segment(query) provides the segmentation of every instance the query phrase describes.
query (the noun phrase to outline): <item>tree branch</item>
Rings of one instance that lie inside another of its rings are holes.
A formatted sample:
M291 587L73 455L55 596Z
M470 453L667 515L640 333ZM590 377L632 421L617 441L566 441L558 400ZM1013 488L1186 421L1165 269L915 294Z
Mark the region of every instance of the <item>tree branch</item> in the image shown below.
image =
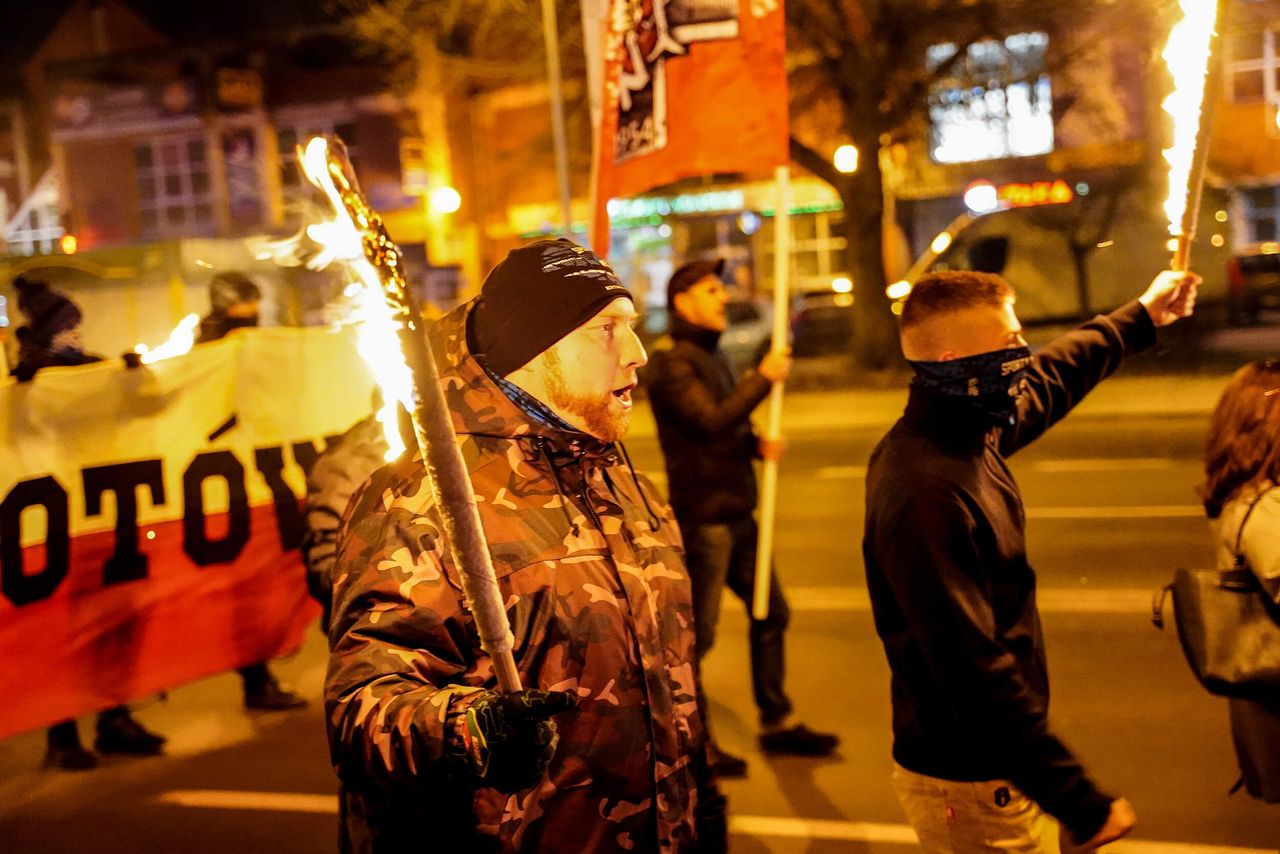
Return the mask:
M839 189L841 174L835 168L831 161L806 144L792 135L789 139L790 158L796 163L833 187Z

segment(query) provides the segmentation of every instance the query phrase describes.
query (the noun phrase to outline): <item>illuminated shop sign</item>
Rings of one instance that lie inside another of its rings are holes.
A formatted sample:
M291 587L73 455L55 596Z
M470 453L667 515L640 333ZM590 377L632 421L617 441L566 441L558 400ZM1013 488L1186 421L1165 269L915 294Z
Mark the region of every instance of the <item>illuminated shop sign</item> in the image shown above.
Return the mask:
M964 196L966 206L975 213L986 213L1002 208L1025 207L1070 203L1077 193L1062 179L1052 181L1016 182L997 185L986 181L973 182L966 190Z
M744 193L738 189L691 194L683 194L672 197L650 197L623 199L613 199L608 202L608 212L611 218L617 220L631 220L657 216L738 211L744 209Z

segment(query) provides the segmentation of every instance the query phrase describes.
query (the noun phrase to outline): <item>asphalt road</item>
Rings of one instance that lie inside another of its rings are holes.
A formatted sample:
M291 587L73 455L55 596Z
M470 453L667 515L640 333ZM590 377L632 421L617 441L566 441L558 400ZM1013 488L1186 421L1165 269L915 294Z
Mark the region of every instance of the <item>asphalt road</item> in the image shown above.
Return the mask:
M1203 415L1154 417L1082 416L1068 422L1012 460L1029 508L1029 549L1038 570L1054 690L1053 721L1107 789L1132 800L1141 819L1135 838L1108 849L1119 854L1257 854L1280 851L1280 808L1226 795L1236 776L1223 702L1200 692L1182 660L1175 637L1150 626L1149 595L1180 565L1210 565L1212 540L1194 498ZM734 819L734 852L908 852L910 836L890 790L888 675L866 605L859 554L864 464L882 425L813 428L793 436L780 481L778 561L794 610L788 650L790 689L801 717L813 726L837 731L844 741L838 758L823 761L765 759L756 751L742 607L730 601L705 675L720 741L751 761L749 778L726 783ZM240 709L237 678L226 675L172 691L167 701L142 707L138 718L172 738L167 757L111 761L90 774L39 771L43 743L38 733L0 742L0 852L315 852L332 850L336 824L333 777L328 765L318 704L324 665L323 641L316 632L301 652L276 668L313 700L312 708L296 713L251 716ZM659 472L656 443L643 434L629 445L639 467Z

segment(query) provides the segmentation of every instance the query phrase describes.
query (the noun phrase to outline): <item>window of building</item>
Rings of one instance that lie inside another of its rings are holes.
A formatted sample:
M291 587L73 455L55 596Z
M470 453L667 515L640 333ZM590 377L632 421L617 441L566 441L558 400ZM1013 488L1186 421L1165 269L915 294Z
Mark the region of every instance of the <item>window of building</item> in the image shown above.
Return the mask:
M1247 231L1251 242L1267 242L1280 240L1280 185L1270 185L1244 189L1241 194Z
M1049 36L1042 32L1014 34L1002 40L985 40L969 45L965 58L955 64L951 72L934 83L929 98L932 158L939 163L955 163L1044 154L1053 150L1054 137L1050 78L1044 69ZM929 47L925 61L930 72L938 69L954 57L958 46L948 43Z
M207 144L203 136L181 136L135 142L134 162L138 184L140 216L144 237L166 237L211 234L216 228Z
M842 211L822 211L810 214L800 214L791 216L792 236L792 278L790 286L795 292L812 291L830 291L834 279L847 274L844 252L848 240L843 236L844 218ZM754 236L756 251L756 274L762 291L771 291L773 287L774 261L774 219L767 216Z
M7 250L11 254L28 256L53 253L58 241L64 233L60 215L60 199L56 172L51 168L45 173L27 198L5 224L4 237Z
M1240 31L1232 34L1228 40L1226 79L1228 95L1232 102L1241 104L1265 102L1280 103L1280 27L1272 26L1267 28Z

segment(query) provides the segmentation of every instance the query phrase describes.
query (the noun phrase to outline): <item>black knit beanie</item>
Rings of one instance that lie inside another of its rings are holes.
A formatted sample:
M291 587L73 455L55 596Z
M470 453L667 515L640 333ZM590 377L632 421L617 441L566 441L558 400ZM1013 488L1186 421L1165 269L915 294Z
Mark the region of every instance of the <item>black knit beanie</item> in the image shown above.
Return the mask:
M42 281L32 280L19 276L12 281L19 295L17 303L19 310L29 319L29 330L27 334L32 342L42 347L48 347L58 334L79 325L82 318L80 310L72 301Z
M514 250L489 273L481 287L479 300L471 316L470 340L473 349L492 373L503 378L535 358L619 297L634 299L609 266L591 251L563 238L539 240Z

